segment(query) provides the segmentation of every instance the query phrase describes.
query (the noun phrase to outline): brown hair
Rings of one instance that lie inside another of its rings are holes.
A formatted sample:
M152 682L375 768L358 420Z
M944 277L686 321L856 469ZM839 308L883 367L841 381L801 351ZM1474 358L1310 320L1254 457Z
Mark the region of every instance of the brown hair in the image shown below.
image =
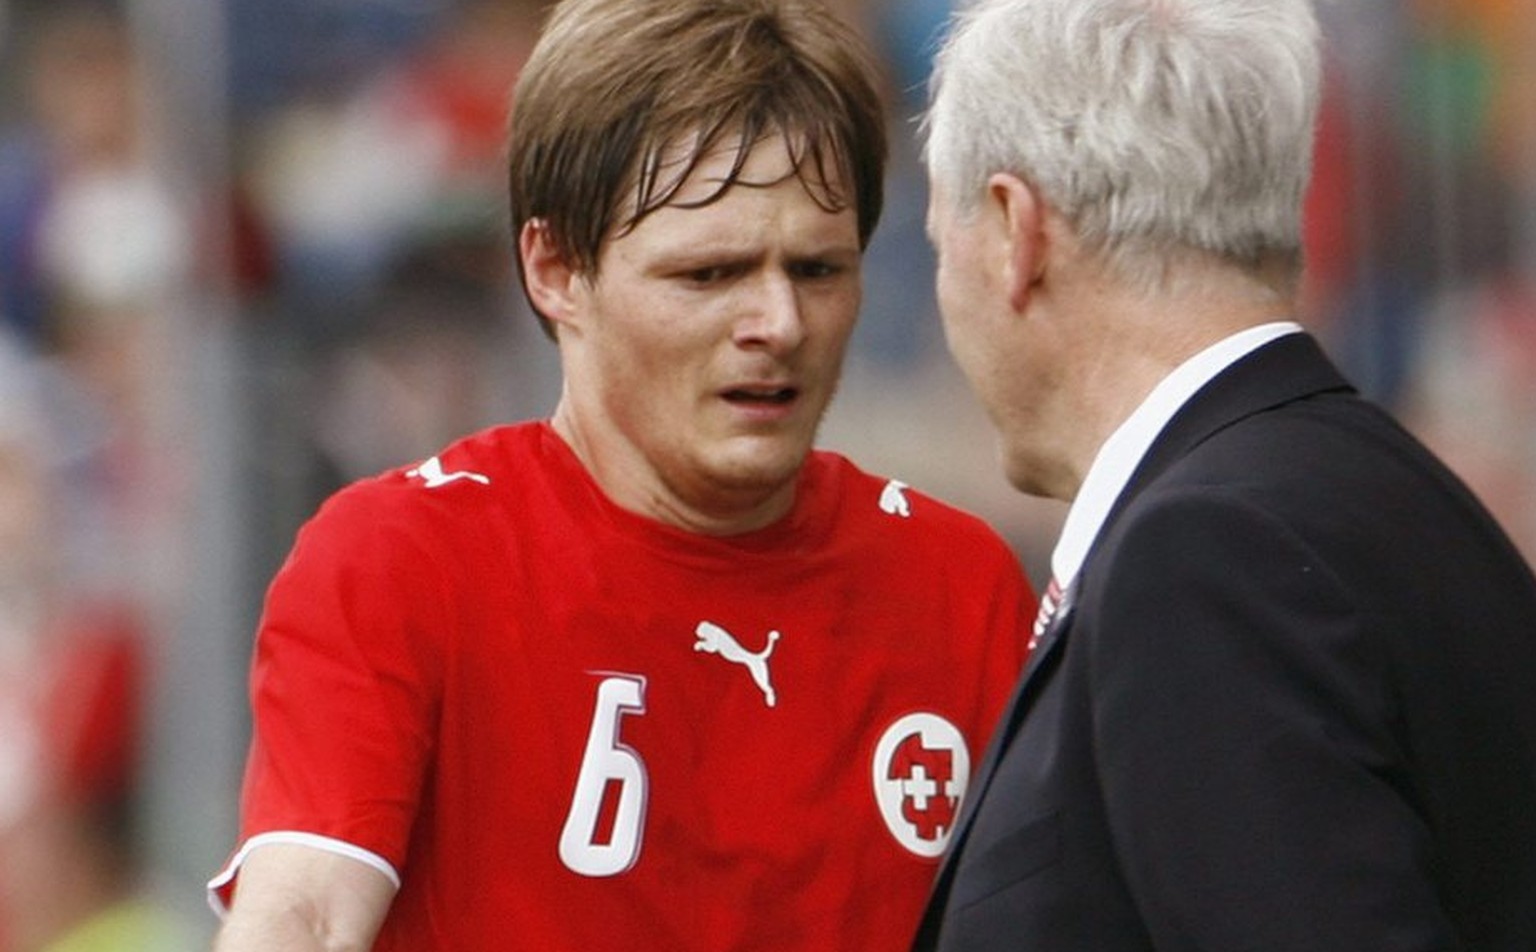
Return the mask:
M560 254L576 269L595 273L604 239L632 228L668 201L704 156L735 141L736 167L701 205L717 199L732 185L753 144L777 134L790 144L797 177L828 210L855 207L861 244L867 245L881 211L886 144L883 108L872 66L856 34L817 0L565 0L555 7L517 85L509 134L510 209L514 239L528 219L543 219ZM834 177L852 192L851 196L834 190Z

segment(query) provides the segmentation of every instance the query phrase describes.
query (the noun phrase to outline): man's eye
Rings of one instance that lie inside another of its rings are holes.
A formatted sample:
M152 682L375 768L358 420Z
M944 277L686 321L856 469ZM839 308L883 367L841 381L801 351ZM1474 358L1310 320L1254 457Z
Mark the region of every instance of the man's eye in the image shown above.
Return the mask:
M723 265L710 266L695 268L682 273L682 277L687 281L694 284L705 285L718 283L727 280L736 273L736 269Z
M841 265L830 262L820 261L808 261L798 263L792 266L791 272L795 277L803 279L818 279L830 277L843 273L844 269Z

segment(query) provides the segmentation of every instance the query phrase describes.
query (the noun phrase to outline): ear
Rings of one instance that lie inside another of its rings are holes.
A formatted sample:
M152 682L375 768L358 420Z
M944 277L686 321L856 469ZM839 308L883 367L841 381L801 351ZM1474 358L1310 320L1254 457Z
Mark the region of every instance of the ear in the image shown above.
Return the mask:
M1045 225L1045 207L1032 187L1016 176L1005 173L996 173L988 180L987 195L990 210L996 215L1003 232L1003 241L1005 287L1010 305L1015 311L1022 311L1036 288L1044 278L1049 247Z
M554 241L547 224L543 219L531 218L524 223L519 234L518 247L528 296L536 311L553 325L558 326L569 323L577 313L576 296L580 274L571 266Z

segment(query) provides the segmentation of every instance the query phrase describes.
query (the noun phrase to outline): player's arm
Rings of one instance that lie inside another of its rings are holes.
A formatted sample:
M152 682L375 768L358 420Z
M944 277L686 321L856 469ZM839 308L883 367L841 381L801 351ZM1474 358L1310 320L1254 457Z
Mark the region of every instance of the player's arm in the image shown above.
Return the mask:
M395 886L381 871L347 856L301 845L273 843L252 851L242 864L230 912L216 940L214 952L269 952L275 948L290 952L363 952L370 948L394 895Z

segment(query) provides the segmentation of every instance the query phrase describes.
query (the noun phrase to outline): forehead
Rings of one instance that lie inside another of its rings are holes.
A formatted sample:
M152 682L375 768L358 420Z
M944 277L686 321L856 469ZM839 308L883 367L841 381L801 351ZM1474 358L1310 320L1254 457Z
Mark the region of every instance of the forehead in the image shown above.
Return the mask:
M650 240L683 244L705 240L736 245L750 240L758 228L770 221L793 223L789 230L796 237L822 244L858 243L856 211L846 201L839 170L815 168L813 160L801 160L782 136L774 135L748 144L733 136L701 152L693 140L673 144L659 156L652 192L666 196L665 202L656 202L630 229L621 229L611 240L618 243L637 232L644 232ZM644 198L636 187L630 193L630 214Z
M831 206L846 204L842 171L834 163L820 168L800 143L777 133L750 140L739 134L725 134L706 144L700 142L700 134L695 132L669 142L655 157L653 170L636 178L650 178L648 185L639 181L631 192L631 202L644 202L646 190L653 196L666 196L663 204L683 207L704 206L735 187L764 188L794 179L799 181L811 196Z

